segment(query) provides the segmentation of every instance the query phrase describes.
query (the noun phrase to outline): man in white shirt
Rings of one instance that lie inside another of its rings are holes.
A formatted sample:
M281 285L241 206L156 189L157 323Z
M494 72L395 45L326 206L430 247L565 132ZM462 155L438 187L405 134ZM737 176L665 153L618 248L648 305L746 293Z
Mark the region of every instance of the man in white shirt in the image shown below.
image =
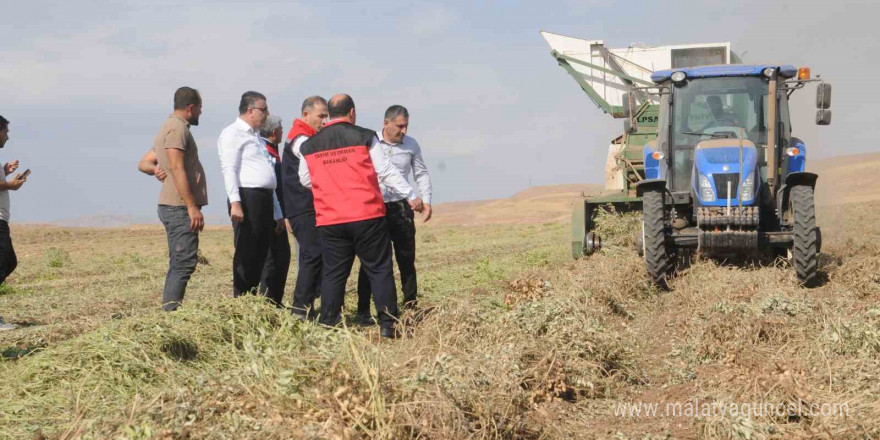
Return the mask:
M14 160L2 165L3 177L0 181L0 286L4 283L6 278L17 268L17 258L12 244L8 222L10 218L9 213L10 209L9 192L17 190L26 182L26 176L22 176L21 173L15 175L12 179L7 181L6 177L18 169L19 161ZM4 147L9 138L9 121L0 115L0 148ZM16 329L17 325L5 323L0 317L0 331Z
M303 159L299 171L302 185L313 190L316 224L321 237L324 267L321 294L321 323L332 327L340 323L346 282L356 255L365 267L372 289L380 326L380 337L391 338L396 336L395 323L398 310L391 258L391 249L380 187L380 182L405 198L413 210L422 212L423 204L407 181L389 161L381 149L375 132L356 126L356 110L351 96L340 94L331 98L328 103L328 112L331 119L324 128L305 142L300 149Z
M258 287L273 233L284 228L282 212L275 193L276 183L275 170L269 153L260 139L258 131L269 115L266 97L261 93L250 91L243 93L239 107L239 117L222 131L218 140L218 150L234 233L233 280L233 295L237 297L253 291Z
M407 135L409 119L408 109L399 105L392 105L385 112L383 129L378 133L380 146L388 159L400 172L406 178L412 174L424 204L424 222L430 220L432 213L431 203L432 189L430 177L418 141ZM404 308L415 308L417 304L417 281L415 265L415 234L414 213L406 201L405 195L396 193L392 188L383 185L381 189L386 209L386 220L401 278ZM370 306L371 289L368 277L362 267L358 280L358 314L361 325L371 325Z

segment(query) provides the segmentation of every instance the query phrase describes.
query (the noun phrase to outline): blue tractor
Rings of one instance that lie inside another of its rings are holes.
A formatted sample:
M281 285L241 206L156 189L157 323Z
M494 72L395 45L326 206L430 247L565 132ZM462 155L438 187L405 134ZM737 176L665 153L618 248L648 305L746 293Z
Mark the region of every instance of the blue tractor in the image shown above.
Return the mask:
M817 282L818 254L821 248L821 233L815 223L814 190L818 175L805 171L806 144L791 134L789 96L810 82L818 82L816 124L827 125L831 122L830 100L831 86L818 79L810 79L809 69L783 65L719 65L666 70L653 73L650 79L657 85L644 89L659 95L660 106L657 137L644 146L645 179L637 184L637 194L643 201L643 227L640 246L651 280L664 289L680 259L696 250L708 256L740 255L766 249L776 256L789 258L801 284L809 286ZM625 130L635 132L635 99L624 94Z

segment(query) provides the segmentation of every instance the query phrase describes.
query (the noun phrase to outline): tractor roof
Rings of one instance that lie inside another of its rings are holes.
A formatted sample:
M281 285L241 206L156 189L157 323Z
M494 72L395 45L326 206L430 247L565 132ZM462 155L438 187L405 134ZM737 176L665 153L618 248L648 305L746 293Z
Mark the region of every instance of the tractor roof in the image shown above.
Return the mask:
M677 71L685 72L687 78L728 77L751 76L760 76L765 68L773 68L778 69L779 75L783 77L790 78L797 75L797 70L794 66L788 65L772 65L762 64L754 65L732 64L730 65L717 65L670 69L666 70L656 71L651 76L651 80L655 83L661 83L669 80L672 74Z

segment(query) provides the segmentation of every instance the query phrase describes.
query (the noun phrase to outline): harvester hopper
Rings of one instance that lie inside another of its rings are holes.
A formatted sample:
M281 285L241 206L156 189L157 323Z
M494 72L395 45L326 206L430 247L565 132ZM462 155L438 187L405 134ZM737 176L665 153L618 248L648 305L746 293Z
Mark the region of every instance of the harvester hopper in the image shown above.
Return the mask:
M730 50L730 43L711 43L653 47L638 43L622 49L608 49L603 40L587 40L541 31L542 35L552 49L551 54L558 63L575 81L600 110L614 118L624 118L628 108L634 108L635 130L626 130L611 141L606 158L604 191L601 195L583 198L575 203L572 214L572 257L577 258L592 254L601 246L601 239L593 232L596 210L611 207L618 213L642 209L642 199L636 195L636 184L645 178L643 153L645 145L656 138L659 115L659 107L656 95L645 92L644 87L655 86L650 77L655 71L683 67L738 63L737 56ZM632 99L632 107L624 99Z

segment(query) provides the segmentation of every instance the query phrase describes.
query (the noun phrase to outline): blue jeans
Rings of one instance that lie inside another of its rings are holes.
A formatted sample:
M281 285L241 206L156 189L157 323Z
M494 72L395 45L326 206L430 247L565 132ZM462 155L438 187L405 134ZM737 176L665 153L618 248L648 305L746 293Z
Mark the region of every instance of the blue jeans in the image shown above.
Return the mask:
M183 299L187 284L197 265L199 237L197 233L191 231L187 208L183 206L176 206L158 205L158 215L166 230L169 250L169 268L166 274L162 300L163 310L172 311L178 307Z

